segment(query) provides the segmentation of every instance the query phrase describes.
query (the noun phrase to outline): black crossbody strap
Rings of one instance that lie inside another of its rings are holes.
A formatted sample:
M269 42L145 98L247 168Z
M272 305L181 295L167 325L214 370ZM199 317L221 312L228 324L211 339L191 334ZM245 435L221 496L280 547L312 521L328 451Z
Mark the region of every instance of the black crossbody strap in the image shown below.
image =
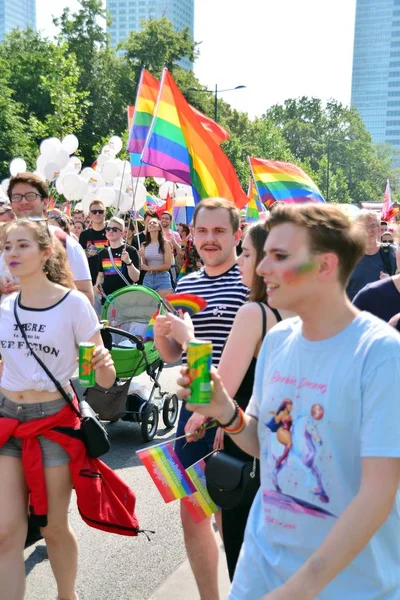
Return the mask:
M61 395L67 402L80 419L81 417L81 412L77 409L69 396L65 391L58 380L55 378L43 362L34 351L32 347L27 338L26 333L22 326L18 316L17 309L17 304L21 295L19 294L14 303L14 314L17 325L20 331L29 350L38 363L52 381Z

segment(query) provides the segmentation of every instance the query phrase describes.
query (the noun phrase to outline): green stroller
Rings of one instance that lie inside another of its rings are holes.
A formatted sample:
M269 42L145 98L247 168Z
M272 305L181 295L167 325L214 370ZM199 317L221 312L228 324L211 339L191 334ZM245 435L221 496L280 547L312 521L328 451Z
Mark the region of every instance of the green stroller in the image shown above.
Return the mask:
M97 385L87 389L86 399L102 420L114 422L120 420L140 423L142 436L145 441L151 441L157 433L160 412L166 428L172 428L177 420L179 408L177 395L162 391L159 380L164 364L154 345L153 327L155 316L158 311L162 314L166 312L166 305L157 293L147 287L135 285L122 288L107 297L102 312L103 327L101 332L105 346L110 350L115 364L117 379L115 385L108 391ZM132 393L128 393L133 379L146 372L153 386L148 397L143 397L137 389Z

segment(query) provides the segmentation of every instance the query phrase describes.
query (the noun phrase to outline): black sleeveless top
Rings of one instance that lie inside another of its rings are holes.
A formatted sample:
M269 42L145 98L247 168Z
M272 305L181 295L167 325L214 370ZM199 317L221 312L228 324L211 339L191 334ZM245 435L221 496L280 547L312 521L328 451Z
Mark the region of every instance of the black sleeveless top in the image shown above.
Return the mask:
M255 376L255 372L257 361L257 357L253 357L249 366L237 391L235 398L241 408L245 411L250 400L253 388ZM224 449L230 454L240 458L252 460L252 457L250 457L239 448L228 435L224 435ZM262 302L257 302L262 312L262 341L267 333L267 318L265 306ZM268 306L275 316L278 322L282 321L282 318L277 310Z

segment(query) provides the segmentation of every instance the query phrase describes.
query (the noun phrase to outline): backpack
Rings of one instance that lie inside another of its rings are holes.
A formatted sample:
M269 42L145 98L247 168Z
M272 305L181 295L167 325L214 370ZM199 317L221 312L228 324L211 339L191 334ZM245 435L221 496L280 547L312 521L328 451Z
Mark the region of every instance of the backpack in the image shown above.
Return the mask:
M379 249L379 252L388 274L391 276L394 275L396 269L393 269L392 263L390 259L391 253L391 249L394 247L390 244L386 245L381 245Z

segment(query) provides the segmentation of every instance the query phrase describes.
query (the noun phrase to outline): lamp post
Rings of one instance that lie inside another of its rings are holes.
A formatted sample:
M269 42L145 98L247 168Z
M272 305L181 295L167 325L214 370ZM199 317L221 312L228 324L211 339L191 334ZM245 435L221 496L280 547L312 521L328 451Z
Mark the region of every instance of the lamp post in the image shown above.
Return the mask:
M234 91L240 89L246 88L246 85L239 85L235 87L221 90L218 89L218 84L215 85L215 90L212 90L193 87L189 87L186 91L204 92L213 93L214 95L214 118L215 122L218 122L218 94L225 92Z

